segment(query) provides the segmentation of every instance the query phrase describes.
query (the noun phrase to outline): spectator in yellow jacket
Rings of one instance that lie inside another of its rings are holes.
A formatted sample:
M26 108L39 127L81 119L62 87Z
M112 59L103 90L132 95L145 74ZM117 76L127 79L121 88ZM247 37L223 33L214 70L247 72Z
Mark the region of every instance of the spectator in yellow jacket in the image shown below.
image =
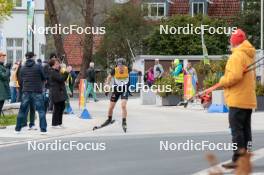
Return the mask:
M220 80L220 84L224 87L225 99L226 103L229 107L229 123L231 128L232 138L232 142L236 144L237 148L234 152L233 157L231 163L224 164L223 167L228 168L236 168L237 164L236 163L240 156L244 154L245 151L250 151L252 144L251 121L252 110L256 108L256 97L255 88L256 80L255 71L244 73L245 69L251 64L254 63L255 59L256 50L255 49L246 38L246 34L240 29L238 29L231 35L230 42L232 49L232 53L227 63L225 72L224 76Z

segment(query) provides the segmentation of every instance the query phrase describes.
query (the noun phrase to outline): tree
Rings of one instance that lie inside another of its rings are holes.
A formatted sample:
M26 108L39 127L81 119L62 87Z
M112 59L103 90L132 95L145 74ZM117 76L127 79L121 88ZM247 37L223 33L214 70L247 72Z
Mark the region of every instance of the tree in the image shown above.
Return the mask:
M142 43L143 39L147 34L149 30L140 8L140 7L134 5L130 3L119 5L114 5L112 9L107 16L103 24L106 28L106 34L105 34L99 50L96 55L97 60L96 61L100 63L106 69L109 65L107 64L112 64L116 58L121 57L126 59L128 64L132 64L133 58L132 51L134 54L138 54L142 52Z
M238 27L244 30L247 34L249 40L256 48L260 48L260 18L261 14L260 9L261 4L260 0L245 0L243 4L243 8L240 13L236 18L233 23L233 25Z
M166 30L168 25L168 29L175 29L177 30L176 34L168 33L170 34L165 34L164 30L160 31L160 24L155 29L147 38L144 43L144 47L147 52L146 54L160 55L202 55L203 53L201 39L201 35L194 32L191 32L191 28L195 29L196 27L200 27L201 24L209 26L205 28L212 27L216 29L218 27L226 27L228 33L228 29L232 29L227 27L227 23L223 20L210 18L209 17L200 15L193 17L185 15L179 16L174 16L168 19L164 19L161 24ZM217 55L226 54L228 51L228 36L225 34L211 34L205 30L204 37L205 43L208 50L208 54L211 55L215 54ZM188 27L190 34L186 34L188 31L184 33L179 27ZM173 32L176 30L170 30Z
M92 60L93 52L93 34L86 34L84 37L83 54L81 69L78 78L84 78L85 76L86 69L88 68L89 64ZM93 27L94 25L94 0L85 0L84 18L86 27Z
M49 20L51 26L59 25L59 23L54 2L53 0L46 0L46 7L48 12ZM58 56L61 58L64 58L64 62L67 64L67 56L64 49L63 44L63 40L61 34L57 33L53 35L54 41L54 42Z
M13 4L11 0L0 0L0 10L1 8L0 13L0 23L1 21L2 20L6 18L6 17L11 15L11 12L13 8Z

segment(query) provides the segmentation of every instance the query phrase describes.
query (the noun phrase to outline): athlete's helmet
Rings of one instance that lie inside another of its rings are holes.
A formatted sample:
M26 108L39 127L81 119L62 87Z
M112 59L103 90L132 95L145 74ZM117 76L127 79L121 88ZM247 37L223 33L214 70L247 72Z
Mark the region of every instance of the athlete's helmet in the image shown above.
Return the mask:
M116 62L117 65L125 65L125 61L126 62L124 58L118 58Z

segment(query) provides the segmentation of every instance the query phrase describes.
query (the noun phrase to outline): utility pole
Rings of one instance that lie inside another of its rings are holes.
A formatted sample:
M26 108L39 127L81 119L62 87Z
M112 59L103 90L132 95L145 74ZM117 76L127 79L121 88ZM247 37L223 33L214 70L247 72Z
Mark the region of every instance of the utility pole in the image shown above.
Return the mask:
M261 27L261 38L260 36L261 40L261 47L260 45L261 52L261 56L262 58L264 54L263 49L264 45L263 47L264 42L263 44L264 35L263 37L264 33L263 34L264 30L263 25L264 16L263 11L264 13L264 0L261 0L261 23L260 21ZM262 71L261 82L263 86L264 84L264 66L262 66Z

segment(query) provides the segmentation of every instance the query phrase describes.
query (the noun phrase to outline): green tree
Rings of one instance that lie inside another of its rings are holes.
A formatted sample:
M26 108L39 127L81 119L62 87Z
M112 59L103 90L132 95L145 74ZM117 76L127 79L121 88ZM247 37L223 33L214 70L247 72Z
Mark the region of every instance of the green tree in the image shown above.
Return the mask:
M55 8L54 0L46 0L46 9L48 13L49 21L49 22L52 27L59 24L59 22L56 7ZM63 44L63 39L61 34L57 33L57 34L52 35L54 40L55 47L58 55L60 58L64 57L64 62L67 63L67 56L64 49Z
M130 65L133 57L131 51L136 54L141 53L142 49L141 47L143 39L147 34L148 30L148 26L145 21L140 7L128 3L121 5L114 5L113 8L107 16L106 20L103 24L106 28L106 33L104 36L102 43L98 52L95 57L97 58L96 61L97 62L105 67L109 64L113 63L116 58L121 57L125 58Z
M236 18L233 23L233 25L238 27L244 30L247 34L249 41L257 48L261 47L260 46L260 18L261 14L260 9L261 4L260 0L244 0L243 4L243 8L240 13Z
M202 55L203 53L201 39L201 35L194 33L196 32L191 33L191 28L195 29L196 27L200 27L201 24L209 26L204 28L215 27L213 28L222 27L228 27L226 22L222 20L214 18L210 18L206 16L201 16L201 15L193 17L186 15L178 15L172 17L168 19L164 19L147 38L144 45L147 51L147 54L162 55ZM209 55L217 54L221 55L222 54L226 54L228 51L228 36L225 34L210 34L209 32L205 31L204 37L205 43L207 47ZM183 33L182 30L178 33L174 34L168 33L170 34L160 33L160 24L165 28L168 24L168 28L173 27L177 29L180 27L185 27L189 25L190 30L190 34Z
M6 17L11 15L11 12L13 8L13 4L11 0L0 0L0 21L6 18Z

